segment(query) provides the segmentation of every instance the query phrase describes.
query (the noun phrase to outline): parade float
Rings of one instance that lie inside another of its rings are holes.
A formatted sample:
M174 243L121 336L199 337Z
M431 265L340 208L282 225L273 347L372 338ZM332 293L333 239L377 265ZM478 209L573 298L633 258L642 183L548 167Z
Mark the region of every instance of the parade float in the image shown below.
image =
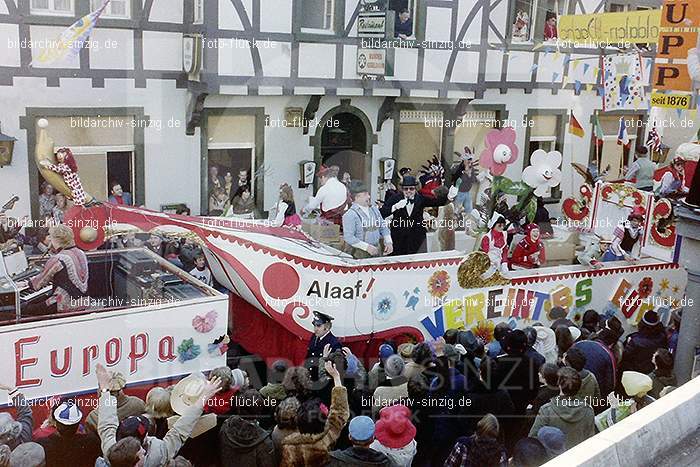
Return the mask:
M124 347L122 360L113 364L133 381L152 381L218 365L205 350L227 326L233 338L248 350L268 358L289 358L297 363L302 359L313 329L313 310L333 316L333 333L362 356L374 358L369 345L389 338L414 341L433 340L451 328L470 329L488 343L498 322L521 328L538 322L548 326L559 317L580 323L585 310L592 309L607 317L618 316L627 331L633 330L646 310L656 309L666 324L673 309L682 306L687 274L674 260L675 233L672 224L659 228L671 215L671 203L623 183L599 182L593 186L583 183L579 197L564 200L565 225L557 228L566 231L570 242L591 237L586 253L598 259L615 228L636 207L646 212L640 244L642 256L635 260L580 265L572 255L569 264L504 272L493 264L493 258L481 251L452 251L357 260L294 229L270 226L262 221L175 215L135 207L105 203L73 207L65 221L75 232L78 245L85 250L95 250L112 237L130 230L191 237L202 245L215 279L230 292L228 320L220 313L209 333L197 332L193 323L207 319L209 309L205 303L176 306L164 313L124 314L90 314L2 327L4 362L14 361L17 384L29 392L37 382L25 373L41 368L45 379L52 380L55 361L68 361L77 331L81 341L95 340L95 345L76 345L73 351L79 360L73 373L82 377L84 387L93 387L89 365L109 357L109 336L116 335ZM496 200L499 190L515 198L525 216L533 214L532 201L560 182L560 153L533 153L532 164L524 170L522 182L503 178L504 168L518 157L513 143L497 143L488 155L482 155L482 166L493 174L489 200ZM185 362L162 360L158 351L170 332L175 344L187 338L202 351ZM26 341L40 330L47 336L30 342L36 347L29 353ZM50 143L45 127L41 127L39 140ZM53 153L45 148L36 157L51 157ZM57 181L57 187L71 193Z

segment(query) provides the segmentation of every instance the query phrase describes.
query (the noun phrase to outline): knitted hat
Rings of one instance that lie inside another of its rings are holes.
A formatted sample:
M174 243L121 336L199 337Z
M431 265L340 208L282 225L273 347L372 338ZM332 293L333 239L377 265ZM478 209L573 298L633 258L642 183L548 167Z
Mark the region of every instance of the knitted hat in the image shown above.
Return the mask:
M375 429L374 421L369 416L357 416L351 420L348 427L349 435L354 441L361 442L365 442L369 441L374 437Z
M384 361L385 360L395 353L393 348L391 345L387 344L381 344L379 348L379 358Z
M407 342L400 345L399 344L398 351L399 355L404 358L407 359L411 358L414 347L415 347L414 344L410 343Z
M11 453L10 447L4 444L3 444L1 445L0 446L0 467L5 467L9 466Z
M384 363L384 367L387 377L391 378L395 378L400 376L403 372L405 364L403 359L398 355L394 354L389 357Z
M645 374L634 371L624 371L622 375L621 382L628 396L633 397L642 397L648 393L652 388L653 384L651 378Z
M126 385L126 380L123 374L119 372L113 373L107 388L110 392L116 392L122 390Z
M293 424L296 419L298 409L299 411L300 404L299 400L295 397L288 397L280 402L277 409L277 418L278 423L285 425Z
M134 437L142 441L143 441L149 430L150 422L144 415L140 415L138 416L129 416L121 421L117 430L116 437L119 440L128 437Z
M33 442L29 442L18 445L9 457L9 466L14 467L42 467L46 465L46 458L44 449L40 444Z
M556 457L566 451L566 435L558 428L550 426L542 426L537 433L537 438L545 448L548 454L552 457Z
M8 413L4 412L0 412L0 438L8 438L13 439L17 437L21 432L22 427L20 423L14 420L12 416Z
M409 444L415 437L417 429L411 422L411 412L409 408L401 404L381 408L380 414L380 418L376 423L376 431L375 436L378 441L384 446L391 449L399 449Z
M650 326L655 326L659 324L660 322L659 316L657 312L653 310L649 310L644 313L644 314L641 321Z
M458 361L459 360L461 356L460 354L455 347L455 346L448 344L447 343L444 347L444 356L448 358L448 360L454 361Z
M234 369L233 369L231 373L232 377L232 381L231 386L233 387L237 387L239 388L245 385L246 375L246 373L238 368Z
M53 412L54 418L57 422L63 425L68 426L77 424L81 421L82 417L82 413L72 399L59 405Z

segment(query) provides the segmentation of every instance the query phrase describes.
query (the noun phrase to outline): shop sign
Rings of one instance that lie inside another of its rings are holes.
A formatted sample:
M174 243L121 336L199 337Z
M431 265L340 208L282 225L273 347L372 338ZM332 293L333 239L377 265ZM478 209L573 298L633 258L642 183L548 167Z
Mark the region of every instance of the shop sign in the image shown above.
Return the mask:
M382 12L377 13L375 12L360 12L358 16L357 27L358 36L363 37L385 37L386 33L386 14Z
M382 49L376 49L358 48L357 63L357 73L361 75L385 75L386 71L386 50Z
M578 43L591 42L598 43L602 46L613 46L626 43L656 43L659 37L661 18L661 11L657 9L632 12L609 13L585 15L566 15L559 18L558 27L559 41Z
M676 93L670 94L654 92L651 97L651 105L654 107L659 107L679 109L690 109L691 95L689 94Z
M652 79L652 86L658 90L689 92L692 88L692 82L687 65L678 63L662 63L658 59L687 60L690 49L696 46L698 39L697 25L700 21L700 8L696 0L666 0L661 11L661 17L660 21L661 31L657 47L657 60Z

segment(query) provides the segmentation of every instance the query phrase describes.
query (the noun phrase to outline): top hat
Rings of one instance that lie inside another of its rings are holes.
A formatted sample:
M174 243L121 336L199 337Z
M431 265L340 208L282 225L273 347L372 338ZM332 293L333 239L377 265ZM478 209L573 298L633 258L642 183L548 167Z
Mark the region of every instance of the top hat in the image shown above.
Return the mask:
M418 185L418 183L415 177L413 176L404 176L402 180L401 185L403 187L414 187Z

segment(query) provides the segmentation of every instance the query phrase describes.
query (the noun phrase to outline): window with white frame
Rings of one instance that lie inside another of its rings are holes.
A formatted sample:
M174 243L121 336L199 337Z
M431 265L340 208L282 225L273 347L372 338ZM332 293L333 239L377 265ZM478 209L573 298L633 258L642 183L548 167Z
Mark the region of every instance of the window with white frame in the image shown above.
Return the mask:
M74 14L74 7L73 0L31 0L30 5L30 10L32 14L52 15L71 16Z
M390 10L394 11L395 16L394 23L394 37L402 39L414 39L416 35L417 0L390 0L389 7Z
M335 0L304 0L301 4L302 11L301 20L301 32L324 33L329 34L334 32L335 6Z
M204 0L194 0L193 2L194 6L193 11L193 24L203 24L204 16Z
M130 4L131 0L111 0L107 5L101 17L104 18L109 18L130 19ZM97 11L103 4L103 0L91 0L91 11Z
M558 20L560 16L568 14L570 0L513 0L511 13L512 17L510 34L512 42L516 43L521 42L529 42L534 40L543 41L556 41L558 37Z

